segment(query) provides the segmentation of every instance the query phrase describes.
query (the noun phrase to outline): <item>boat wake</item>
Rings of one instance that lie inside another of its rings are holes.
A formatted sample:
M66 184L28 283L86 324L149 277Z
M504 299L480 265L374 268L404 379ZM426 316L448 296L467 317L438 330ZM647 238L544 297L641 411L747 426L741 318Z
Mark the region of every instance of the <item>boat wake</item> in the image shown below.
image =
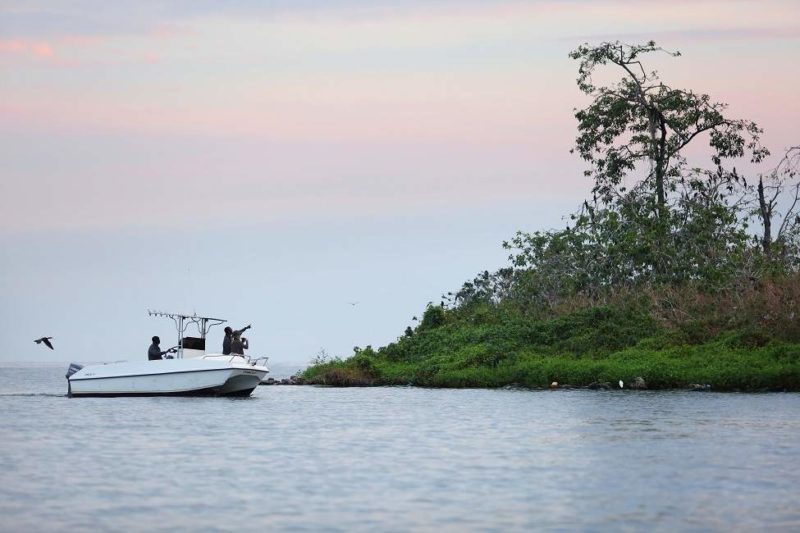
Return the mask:
M67 397L67 394L42 393L18 392L13 392L9 393L0 393L0 397L63 397Z

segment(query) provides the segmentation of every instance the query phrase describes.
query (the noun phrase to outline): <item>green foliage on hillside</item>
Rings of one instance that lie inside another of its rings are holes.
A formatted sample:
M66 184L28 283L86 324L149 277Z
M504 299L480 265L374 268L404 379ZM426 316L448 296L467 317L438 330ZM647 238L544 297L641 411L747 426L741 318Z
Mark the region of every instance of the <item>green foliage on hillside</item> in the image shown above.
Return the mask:
M410 385L433 387L493 387L516 386L543 388L555 381L562 385L585 386L595 382L630 383L637 377L644 378L649 388L681 388L694 384L710 384L713 390L800 390L800 347L797 330L773 335L764 329L748 325L749 315L726 331L718 331L718 322L728 322L733 313L706 317L672 328L656 319L650 308L617 302L613 305L596 306L548 319L538 320L495 306L483 306L466 313L461 310L445 310L443 324L433 328L417 328L413 335L400 337L397 341L377 350L365 348L346 360L336 359L309 367L304 376L309 383L339 386Z

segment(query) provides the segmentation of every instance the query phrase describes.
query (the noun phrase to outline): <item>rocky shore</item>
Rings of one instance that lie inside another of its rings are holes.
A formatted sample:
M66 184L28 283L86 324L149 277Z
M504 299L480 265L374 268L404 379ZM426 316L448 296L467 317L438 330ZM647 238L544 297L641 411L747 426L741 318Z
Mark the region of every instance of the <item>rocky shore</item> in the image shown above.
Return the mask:
M297 375L293 375L288 378L284 378L278 379L270 377L263 380L259 385L265 386L278 385L307 385L306 380L302 377Z

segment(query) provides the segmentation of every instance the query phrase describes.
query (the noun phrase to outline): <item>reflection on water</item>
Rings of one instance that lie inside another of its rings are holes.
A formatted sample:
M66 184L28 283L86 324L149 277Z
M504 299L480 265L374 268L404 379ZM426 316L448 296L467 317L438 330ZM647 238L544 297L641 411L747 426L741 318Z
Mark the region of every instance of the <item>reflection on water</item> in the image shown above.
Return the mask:
M797 503L800 469L800 394L725 394L676 392L431 390L410 388L330 389L307 387L260 387L250 399L164 398L66 399L63 366L0 368L0 423L4 448L0 458L0 530L258 530L269 529L316 530L524 530L548 528L613 529L759 529L765 526L788 530L800 529L800 507Z

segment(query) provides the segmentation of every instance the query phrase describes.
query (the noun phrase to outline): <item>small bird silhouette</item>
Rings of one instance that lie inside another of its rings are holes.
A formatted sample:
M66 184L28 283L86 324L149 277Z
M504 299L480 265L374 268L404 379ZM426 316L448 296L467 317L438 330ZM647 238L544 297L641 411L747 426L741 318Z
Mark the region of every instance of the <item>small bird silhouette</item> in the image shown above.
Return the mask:
M357 302L347 302L352 306L354 306L358 304L360 302L355 301Z
M48 347L52 350L54 350L54 348L51 342L49 341L54 337L43 337L35 340L33 341L37 344L41 344L42 342Z

